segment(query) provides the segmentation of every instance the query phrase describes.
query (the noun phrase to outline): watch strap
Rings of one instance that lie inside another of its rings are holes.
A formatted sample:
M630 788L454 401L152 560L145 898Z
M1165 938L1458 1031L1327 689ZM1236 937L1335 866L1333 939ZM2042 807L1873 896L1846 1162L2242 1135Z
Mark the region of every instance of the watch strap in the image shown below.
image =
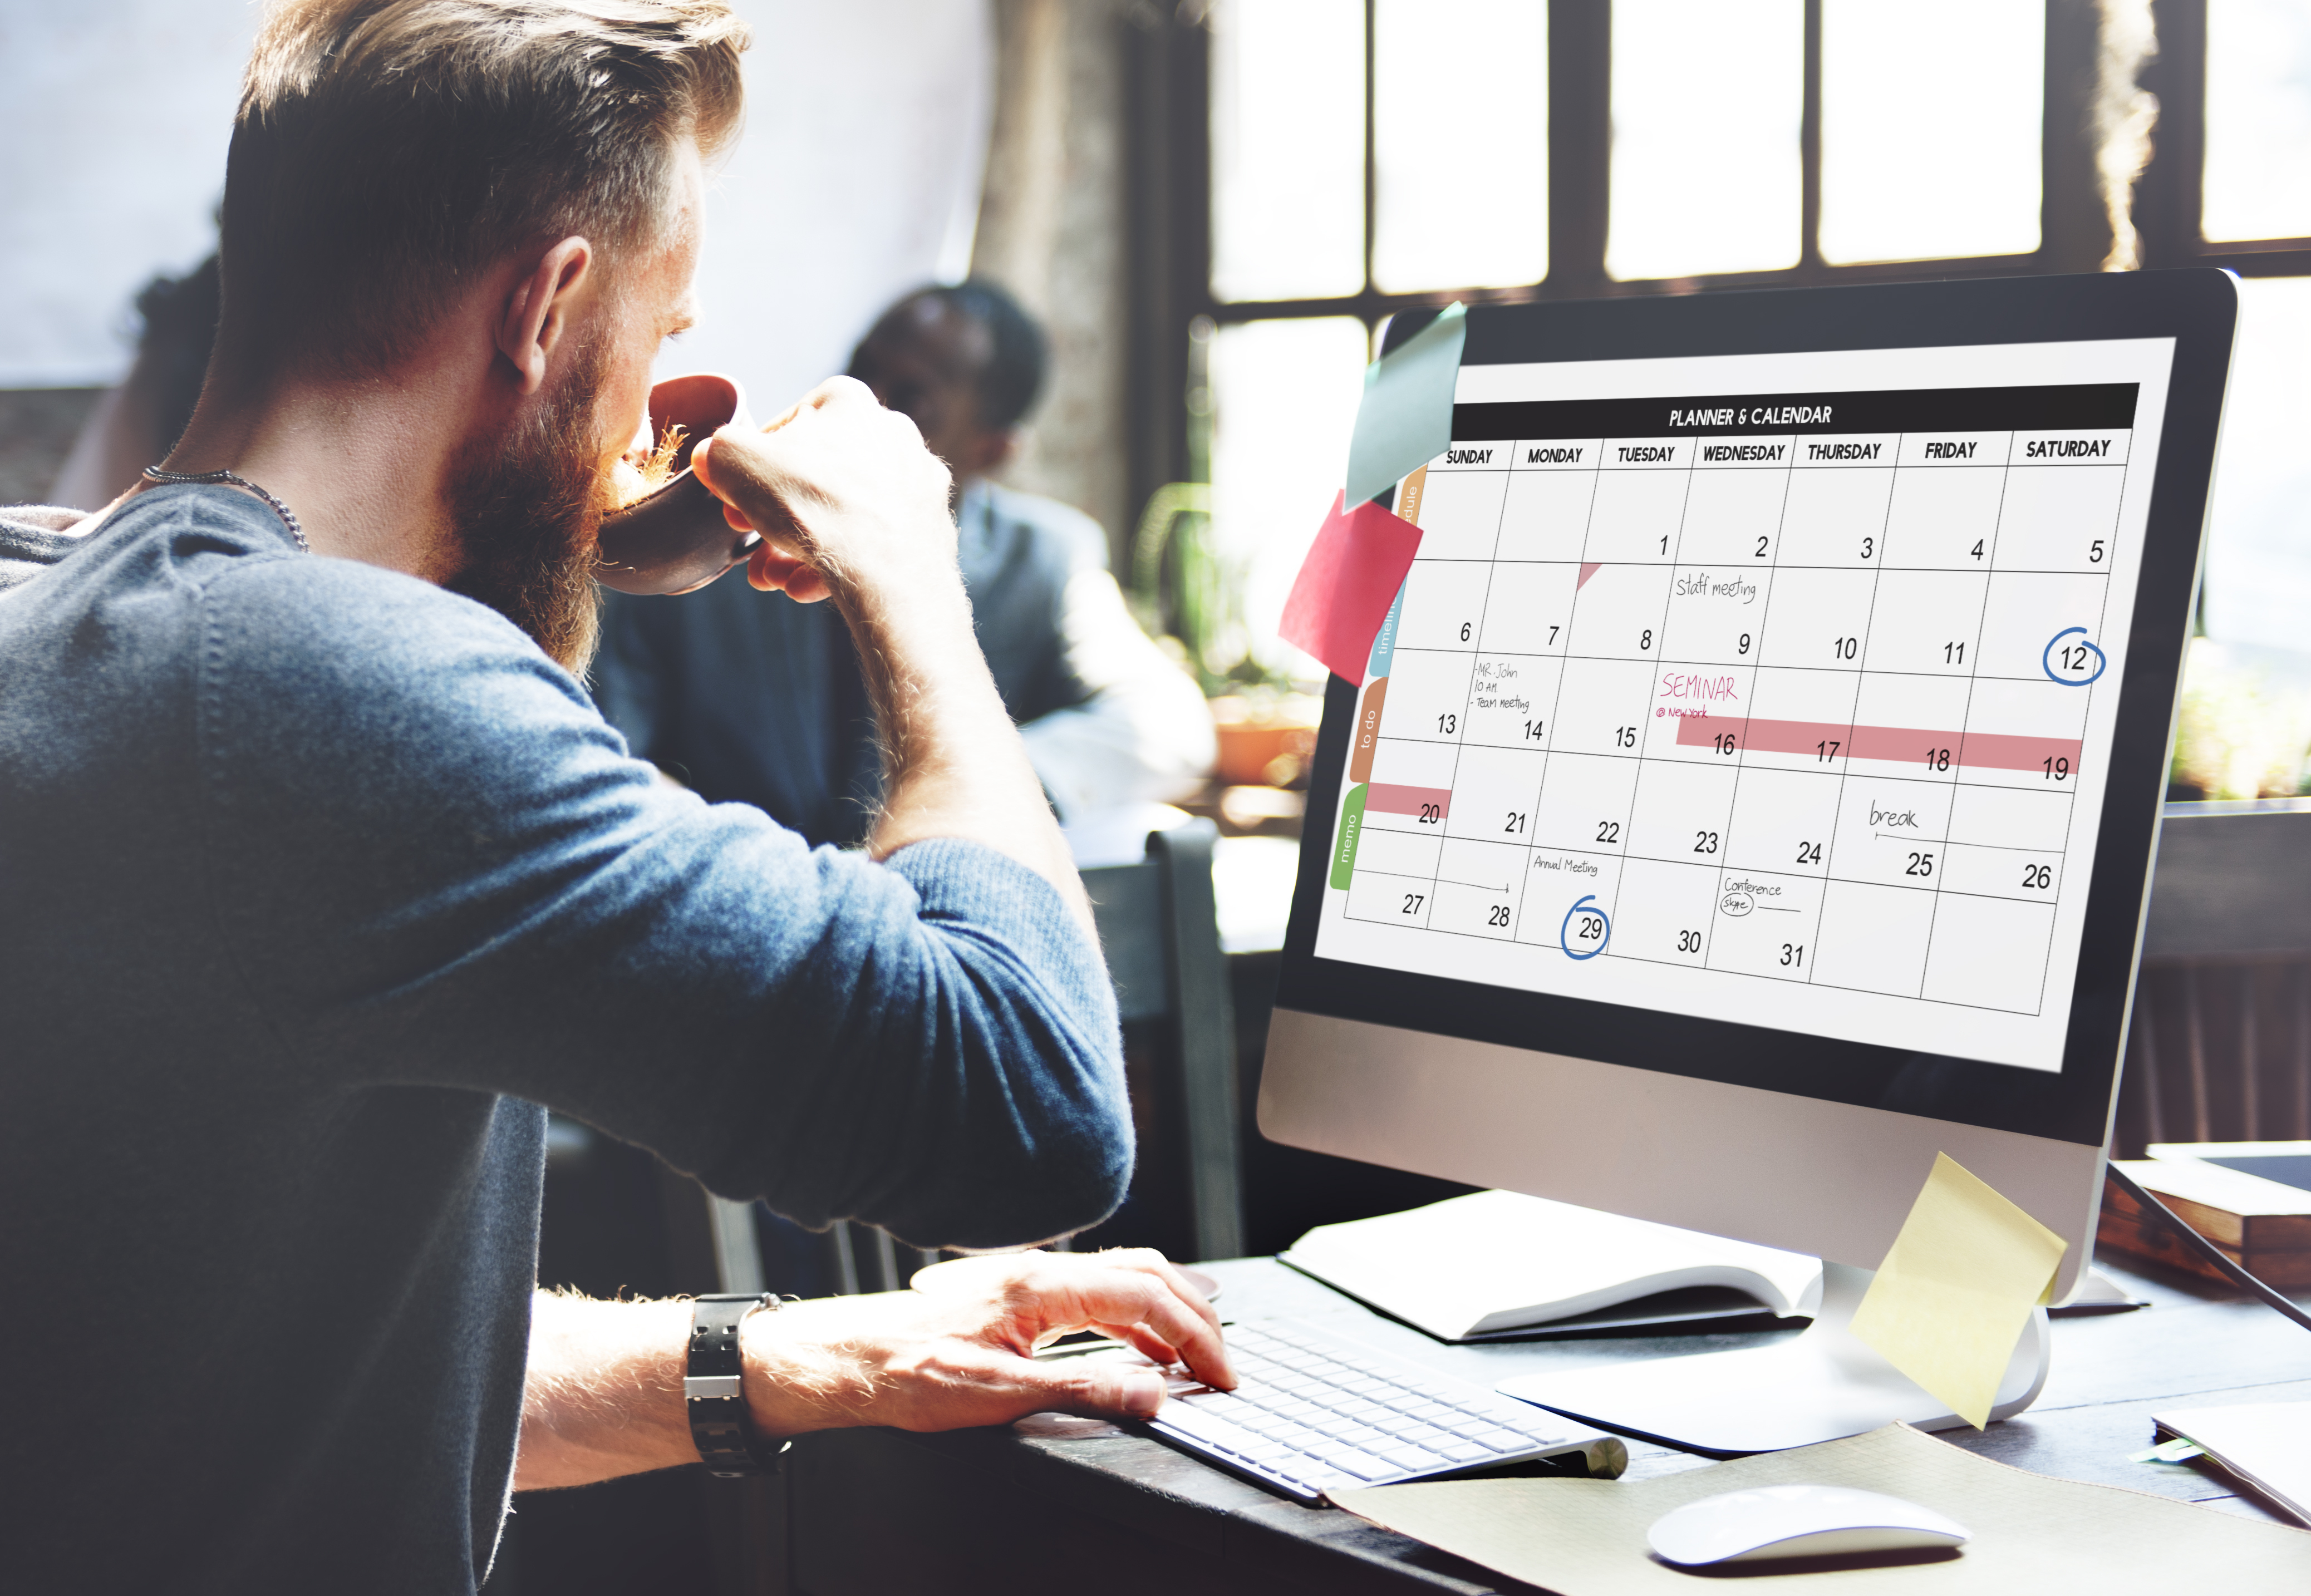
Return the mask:
M777 1473L784 1446L763 1440L753 1428L742 1389L739 1328L744 1319L759 1308L777 1309L781 1299L772 1294L711 1294L695 1298L684 1385L689 1424L693 1441L710 1472L721 1478Z

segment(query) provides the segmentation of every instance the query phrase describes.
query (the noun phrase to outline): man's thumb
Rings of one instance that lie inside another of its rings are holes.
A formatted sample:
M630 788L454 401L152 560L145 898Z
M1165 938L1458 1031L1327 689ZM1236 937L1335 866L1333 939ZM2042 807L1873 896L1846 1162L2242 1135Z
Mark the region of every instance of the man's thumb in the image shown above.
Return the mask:
M1164 1374L1153 1367L1087 1360L1082 1360L1062 1378L1068 1410L1100 1417L1150 1417L1163 1406L1168 1386Z

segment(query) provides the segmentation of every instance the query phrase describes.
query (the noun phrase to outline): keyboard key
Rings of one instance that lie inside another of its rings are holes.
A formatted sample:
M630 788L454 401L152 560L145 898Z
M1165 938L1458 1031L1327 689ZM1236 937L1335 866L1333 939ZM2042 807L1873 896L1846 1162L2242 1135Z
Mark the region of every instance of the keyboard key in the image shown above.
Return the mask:
M1361 1480L1369 1481L1400 1471L1386 1461L1353 1448L1336 1448L1322 1454L1322 1461L1338 1470L1355 1476Z
M1454 1439L1450 1433L1435 1426L1416 1421L1406 1428L1394 1432L1401 1441L1426 1446L1432 1446Z
M1405 1437L1409 1431L1422 1427L1417 1421L1398 1412L1389 1412L1365 1421L1374 1427L1400 1439Z
M1400 1444L1377 1450L1377 1455L1404 1470L1417 1471L1433 1470L1448 1466L1448 1460L1421 1447Z
M1346 1443L1368 1452L1375 1452L1394 1443L1396 1437L1372 1426L1358 1425L1335 1437Z
M1454 1463L1462 1464L1487 1461L1496 1454L1471 1442L1454 1438L1435 1445L1433 1449Z
M1305 1426L1293 1425L1285 1428L1266 1433L1270 1439L1302 1451L1312 1451L1330 1443L1330 1438Z
M1251 1444L1255 1438L1252 1433L1243 1429L1225 1419L1175 1402L1167 1402L1157 1415L1164 1424L1198 1439L1223 1445Z
M1526 1450L1530 1443L1522 1436L1506 1429L1493 1428L1480 1431L1468 1438L1497 1452L1506 1453Z

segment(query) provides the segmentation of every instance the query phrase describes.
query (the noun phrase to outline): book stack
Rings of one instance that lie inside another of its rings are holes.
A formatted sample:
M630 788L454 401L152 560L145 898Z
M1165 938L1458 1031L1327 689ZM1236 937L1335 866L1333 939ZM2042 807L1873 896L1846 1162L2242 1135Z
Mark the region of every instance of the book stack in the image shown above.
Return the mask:
M2283 1290L2311 1287L2311 1190L2301 1184L2311 1166L2311 1142L2157 1144L2150 1159L2114 1162L2133 1180L2233 1260L2267 1283ZM2144 1213L2131 1197L2114 1187L2106 1190L2097 1233L2097 1252L2158 1264L2218 1280L2225 1278L2177 1241L2158 1217Z

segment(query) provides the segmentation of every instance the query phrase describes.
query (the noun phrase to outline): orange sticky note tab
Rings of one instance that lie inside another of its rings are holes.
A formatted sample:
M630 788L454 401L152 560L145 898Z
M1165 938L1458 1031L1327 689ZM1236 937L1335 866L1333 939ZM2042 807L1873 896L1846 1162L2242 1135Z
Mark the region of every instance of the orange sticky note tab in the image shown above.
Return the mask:
M1421 529L1371 501L1347 511L1345 493L1338 497L1309 551L1286 602L1278 630L1284 639L1315 657L1335 674L1360 687L1375 637L1417 553Z

